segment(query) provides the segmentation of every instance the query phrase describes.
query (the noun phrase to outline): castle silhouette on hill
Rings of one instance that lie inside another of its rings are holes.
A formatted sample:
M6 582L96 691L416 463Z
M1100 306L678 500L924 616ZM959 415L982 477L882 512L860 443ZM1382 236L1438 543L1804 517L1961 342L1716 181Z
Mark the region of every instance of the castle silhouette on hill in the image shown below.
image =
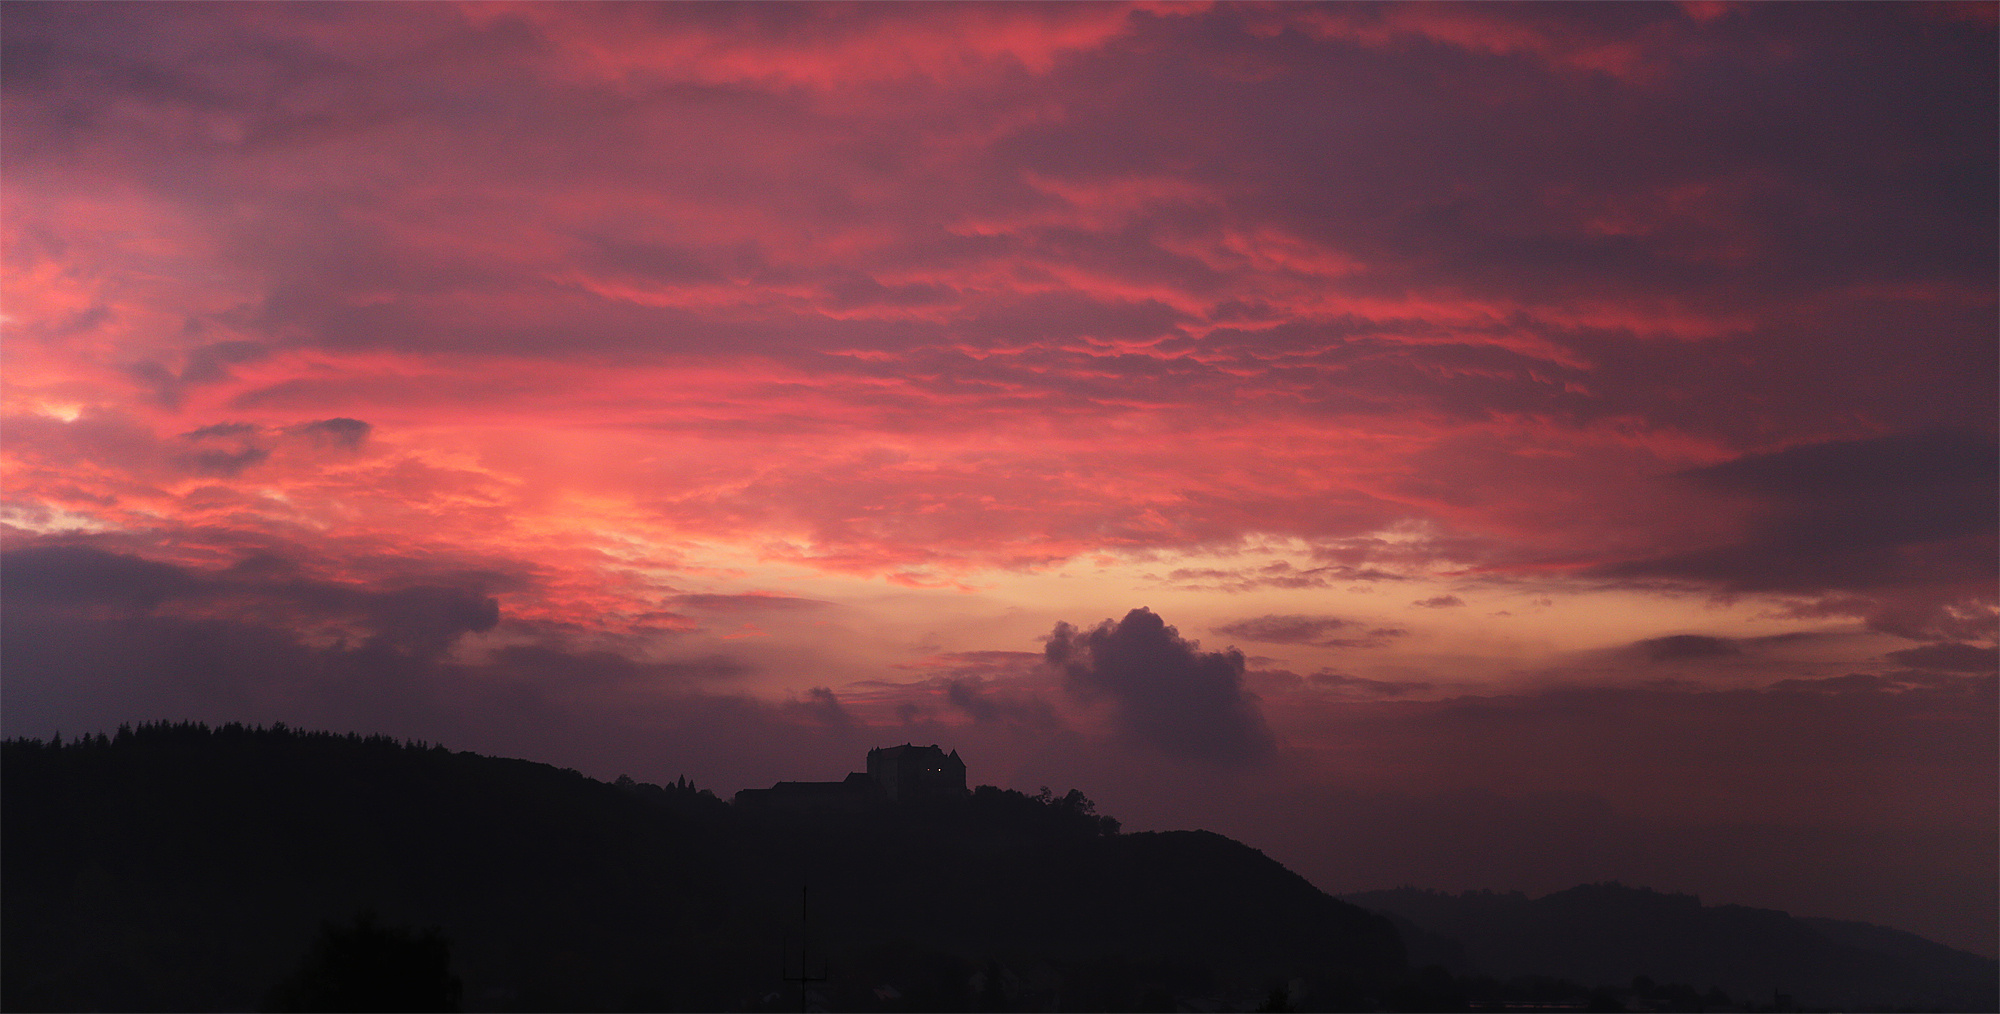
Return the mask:
M745 789L735 794L734 803L746 809L797 811L857 811L883 804L906 804L925 800L961 797L967 792L966 767L955 750L947 754L938 745L919 746L908 744L869 751L864 772L851 772L843 781L779 781L768 789Z

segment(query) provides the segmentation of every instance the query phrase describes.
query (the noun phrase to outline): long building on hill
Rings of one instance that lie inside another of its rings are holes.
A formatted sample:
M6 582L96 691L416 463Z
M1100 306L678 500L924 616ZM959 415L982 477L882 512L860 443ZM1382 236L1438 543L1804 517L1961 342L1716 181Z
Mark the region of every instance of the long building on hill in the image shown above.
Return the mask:
M852 772L842 781L779 781L768 789L744 789L733 797L736 804L747 808L821 812L856 812L884 804L905 804L925 800L957 797L967 793L966 766L955 750L947 753L937 745L919 746L907 743L899 746L872 749L867 756L865 772Z

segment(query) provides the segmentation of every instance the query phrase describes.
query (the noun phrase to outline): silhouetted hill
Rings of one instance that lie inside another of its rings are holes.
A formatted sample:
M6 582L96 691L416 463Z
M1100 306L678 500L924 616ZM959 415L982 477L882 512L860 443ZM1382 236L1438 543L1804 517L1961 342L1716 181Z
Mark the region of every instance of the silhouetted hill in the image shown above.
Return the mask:
M1850 1010L1992 1011L2000 1004L2000 963L1891 929L1838 920L1794 918L1783 912L1730 905L1704 907L1697 897L1596 883L1532 899L1520 893L1473 892L1450 894L1411 888L1346 895L1345 899L1422 931L1408 935L1413 963L1442 963L1456 973L1476 972L1502 977L1537 975L1562 977L1589 985L1626 986L1639 976L1706 989L1717 987L1732 997L1770 1005L1781 992L1801 1007Z
M743 812L693 787L596 782L571 771L390 740L236 726L157 725L61 744L6 742L0 798L0 1004L11 1010L198 1010L350 1003L355 969L416 983L414 995L461 997L465 1009L795 1009L803 932L815 1001L830 1010L1169 1009L1181 1001L1247 1010L1280 989L1306 1007L1429 1006L1386 919L1329 897L1255 850L1204 831L1115 835L1080 794L1043 799L986 787L948 802L815 817ZM438 965L438 936L449 942L450 969ZM809 890L809 917L801 926L801 889Z

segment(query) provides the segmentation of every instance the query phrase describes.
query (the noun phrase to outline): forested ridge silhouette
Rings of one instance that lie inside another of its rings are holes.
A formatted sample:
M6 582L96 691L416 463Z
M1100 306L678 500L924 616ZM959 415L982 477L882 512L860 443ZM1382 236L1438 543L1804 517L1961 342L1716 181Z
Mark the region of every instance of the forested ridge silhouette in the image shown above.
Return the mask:
M1679 1007L1699 1002L1722 1007L1730 996L1752 1007L1778 1007L1781 994L1794 1008L1830 1010L1985 1011L2000 1009L2000 963L1904 932L1863 923L1819 918L1798 918L1781 911L1734 905L1704 906L1698 897L1609 883L1583 885L1534 899L1518 892L1470 891L1456 894L1410 887L1344 895L1343 899L1390 916L1402 930L1412 963L1441 965L1468 987L1484 976L1515 978L1542 975L1595 984L1625 983L1645 976L1654 995L1665 995L1662 983L1699 984L1705 992L1677 997Z
M1996 963L1891 929L1728 906L1616 885L1591 885L1547 897L1402 889L1334 899L1254 849L1207 831L1124 833L1081 792L1026 794L985 785L955 798L845 812L803 813L732 805L688 783L603 782L545 764L456 752L428 743L287 729L157 723L64 741L8 740L0 757L0 1006L8 1010L796 1010L1065 1010L1769 1010L1773 1009L1990 1010L1995 999Z
M1118 834L1080 792L1035 796L983 786L961 798L837 815L746 813L689 784L603 783L565 769L371 736L164 722L66 741L12 740L3 745L0 1003L8 1009L244 1009L324 1005L339 956L437 937L449 945L454 1002L468 1009L797 1009L801 937L816 975L809 1000L828 1009L1171 1009L1183 1001L1247 1008L1280 997L1314 1008L1426 1007L1388 920L1331 898L1255 850L1208 832Z

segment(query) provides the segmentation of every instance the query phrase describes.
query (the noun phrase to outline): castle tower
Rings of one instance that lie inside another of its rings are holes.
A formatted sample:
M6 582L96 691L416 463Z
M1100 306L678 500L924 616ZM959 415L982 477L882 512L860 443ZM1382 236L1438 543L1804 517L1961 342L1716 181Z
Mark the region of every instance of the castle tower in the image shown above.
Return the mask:
M966 767L955 750L947 754L938 745L920 746L905 744L900 746L874 749L868 754L867 773L890 802L897 803L933 798L945 798L962 795L966 792Z

